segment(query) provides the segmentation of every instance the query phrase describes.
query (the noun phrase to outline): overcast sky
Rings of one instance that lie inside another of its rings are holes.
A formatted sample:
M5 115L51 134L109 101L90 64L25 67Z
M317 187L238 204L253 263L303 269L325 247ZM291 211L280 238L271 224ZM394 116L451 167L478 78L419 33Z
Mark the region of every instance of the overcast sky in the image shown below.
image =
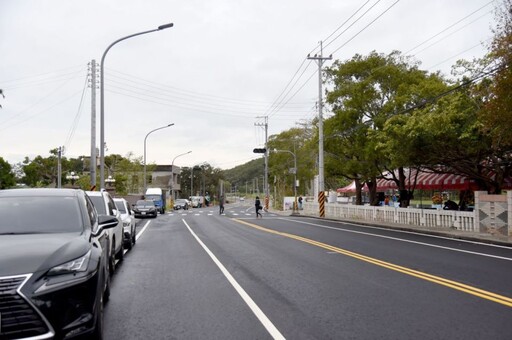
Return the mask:
M176 125L150 134L147 139L147 163L170 164L175 156L190 150L191 154L177 158L174 165L189 166L204 162L223 169L228 169L258 157L252 150L264 145L264 129L254 124L263 122L262 116L269 116L269 135L279 133L315 116L318 97L317 64L306 59L308 53L318 53L319 41L324 40L324 55L333 55L333 59L348 60L357 53L365 55L374 50L383 53L399 50L421 61L421 68L432 72L440 70L447 75L457 59L481 58L486 50L484 46L492 36L495 2L483 0L315 0L103 0L0 0L0 88L4 91L5 99L0 99L0 156L12 164L39 155L47 158L50 149L66 145L65 157L72 158L90 154L91 136L91 90L87 85L89 63L94 59L99 63L106 48L114 41L128 35L153 29L162 24L173 22L173 28L131 38L117 44L108 52L105 63L105 138L108 154L143 156L145 135L152 130L171 123ZM99 88L97 94L97 144L99 148Z

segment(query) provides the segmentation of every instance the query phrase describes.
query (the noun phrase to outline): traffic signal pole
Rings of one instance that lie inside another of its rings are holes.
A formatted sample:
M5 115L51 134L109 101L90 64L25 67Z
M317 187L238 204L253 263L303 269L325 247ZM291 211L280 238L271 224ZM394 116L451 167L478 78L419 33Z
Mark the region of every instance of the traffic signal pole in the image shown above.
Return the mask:
M255 118L264 118L264 123L255 123L255 126L261 126L265 128L265 148L263 149L254 149L255 154L256 153L264 153L265 164L264 173L264 187L265 199L264 203L265 211L267 211L269 207L269 194L268 171L268 150L267 146L268 140L268 116L261 116ZM255 151L258 150L265 150L261 152L259 152Z

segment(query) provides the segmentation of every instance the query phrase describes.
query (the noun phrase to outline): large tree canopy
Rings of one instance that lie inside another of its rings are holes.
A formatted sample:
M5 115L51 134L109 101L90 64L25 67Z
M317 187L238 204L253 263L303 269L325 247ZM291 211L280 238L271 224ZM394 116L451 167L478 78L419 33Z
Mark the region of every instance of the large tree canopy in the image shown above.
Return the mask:
M331 106L335 116L326 121L326 150L339 157L331 157L329 169L336 168L339 174L348 178L367 183L370 189L371 199L375 203L375 188L376 179L383 171L410 166L409 153L414 152L399 140L394 142L401 146L396 154L389 153L388 139L384 130L387 121L396 116L407 115L408 109L419 104L432 93L445 88L444 81L436 74L430 74L419 69L417 63L395 51L387 55L372 52L367 56L356 55L350 60L343 62L337 61L326 71L328 83L333 87L327 94L327 101ZM407 197L405 190L405 176L393 178L402 192L401 196L405 201Z
M16 181L14 173L12 172L12 168L10 164L1 157L0 158L0 189L4 189L12 187L16 185Z

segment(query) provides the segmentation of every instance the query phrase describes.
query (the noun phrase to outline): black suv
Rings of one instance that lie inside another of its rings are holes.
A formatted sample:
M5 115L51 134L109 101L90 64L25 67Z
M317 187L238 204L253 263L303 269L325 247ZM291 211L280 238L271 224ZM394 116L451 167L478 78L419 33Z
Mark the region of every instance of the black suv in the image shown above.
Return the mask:
M98 215L92 203L82 190L66 189L15 189L0 191L0 339L59 339L86 336L90 339L101 339L103 327L103 302L109 295L108 255L106 251L108 247L108 234L104 229L116 227L118 220L114 217Z

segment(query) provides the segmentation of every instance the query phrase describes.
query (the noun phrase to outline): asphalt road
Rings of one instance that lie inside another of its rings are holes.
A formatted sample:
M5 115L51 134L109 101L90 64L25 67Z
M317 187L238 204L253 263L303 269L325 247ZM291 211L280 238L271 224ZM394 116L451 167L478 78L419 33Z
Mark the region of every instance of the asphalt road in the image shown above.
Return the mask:
M512 249L502 247L302 217L293 218L270 214L259 220L254 217L253 206L226 205L226 215L219 216L217 207L160 215L156 219L138 220L138 241L118 267L112 281L111 297L105 309L105 339L112 339L345 339L512 339Z

